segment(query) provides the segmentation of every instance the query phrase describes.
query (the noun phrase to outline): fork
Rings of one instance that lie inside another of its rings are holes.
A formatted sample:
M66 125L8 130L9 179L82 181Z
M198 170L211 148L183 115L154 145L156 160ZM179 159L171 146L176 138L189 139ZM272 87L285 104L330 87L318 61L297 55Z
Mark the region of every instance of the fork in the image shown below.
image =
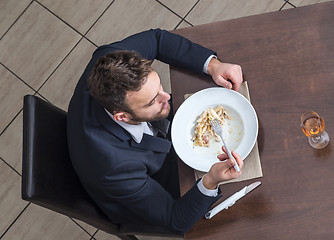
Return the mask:
M218 120L216 119L212 119L214 120L210 120L210 123L215 133L221 138L223 145L224 145L228 155L228 157L234 160L234 168L237 172L241 172L240 171L239 167L235 159L232 155L230 151L224 141L222 134L222 129L220 124Z

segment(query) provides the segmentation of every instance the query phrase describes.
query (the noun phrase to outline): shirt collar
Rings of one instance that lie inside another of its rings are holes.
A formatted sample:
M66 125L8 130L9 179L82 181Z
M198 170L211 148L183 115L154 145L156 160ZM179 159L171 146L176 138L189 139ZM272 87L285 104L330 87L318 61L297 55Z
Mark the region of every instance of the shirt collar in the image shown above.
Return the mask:
M144 133L149 135L153 136L153 132L151 128L149 126L147 122L140 122L139 124L135 125L130 124L123 122L115 120L113 116L110 112L105 109L106 112L114 121L128 132L129 132L133 139L136 143L140 143L142 141L143 135Z

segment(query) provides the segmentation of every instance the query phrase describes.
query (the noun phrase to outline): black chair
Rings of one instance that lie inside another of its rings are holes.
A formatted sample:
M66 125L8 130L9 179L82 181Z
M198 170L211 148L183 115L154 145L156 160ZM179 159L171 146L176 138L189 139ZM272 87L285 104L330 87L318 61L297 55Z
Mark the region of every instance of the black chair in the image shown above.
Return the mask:
M124 240L137 239L134 235L160 236L173 237L183 237L183 235L179 235L159 227L142 224L113 224L108 218L98 207L83 188L72 166L68 152L66 124L67 113L47 102L33 95L27 95L24 97L23 120L23 147L22 170L22 199L54 211L72 218L80 220L108 233L114 235Z

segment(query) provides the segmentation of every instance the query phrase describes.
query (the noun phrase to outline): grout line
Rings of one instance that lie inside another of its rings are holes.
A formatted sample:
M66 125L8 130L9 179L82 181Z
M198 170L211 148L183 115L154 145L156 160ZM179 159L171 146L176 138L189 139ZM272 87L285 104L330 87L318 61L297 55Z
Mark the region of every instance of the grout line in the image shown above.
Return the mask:
M70 217L69 218L78 226L91 237L93 237L93 235L91 234L83 227L78 223L75 221L76 220Z
M34 0L32 0L28 5L16 19L5 32L0 38L0 42L2 39L7 33L14 25L15 24L16 24L19 19L26 11L31 5L32 4Z
M13 122L21 112L23 109L22 107L19 111L7 125L0 134L1 137L2 135Z
M2 63L0 61L0 65L2 66L17 78L23 83L27 86L32 90L34 95L38 92L27 83L17 75L11 70ZM1 136L11 124L16 118L20 113L23 110L21 109L13 118L1 132L0 135Z
M1 240L4 236L14 224L23 213L28 207L31 203L29 202L26 206L21 212L10 225L6 230L0 237Z
M65 56L55 68L50 74L39 87L36 92L40 94L39 92L40 90L46 83L54 73L61 65L65 60L73 51L78 45L82 40L84 37L84 35L83 35L73 27L58 16L42 4L36 0L34 1L36 2L45 9L61 21L65 24L72 29L82 37L78 40L78 41L73 47Z
M37 92L38 94L41 89L51 77L54 73L62 64L66 59L73 51L78 45L84 37L82 36L79 40L73 47L65 56L55 68L46 79L40 86L37 90Z
M178 17L182 19L181 20L175 27L174 30L176 30L180 25L183 21L184 21L190 25L191 26L195 26L189 22L185 19L198 3L201 0L197 0L197 1L185 15L186 16L182 17L178 14L175 12L170 8L158 0L155 1L157 2L162 5L162 6L166 8Z
M37 90L36 92L40 94L39 92L41 89L46 83L54 73L61 65L65 60L73 51L78 45L82 40L83 38L87 40L91 43L96 47L98 47L97 45L85 36L92 27L100 18L110 6L114 1L114 0L108 6L94 23L87 31L84 35L82 34L69 24L61 18L58 16L45 6L36 0L35 0L37 3L49 12L56 17L65 24L72 29L81 36L81 37L77 43L74 46L66 55L61 61L50 74L46 79L40 86Z
M178 14L175 12L170 8L158 0L155 1L157 2L162 5L162 6L166 8L170 11L175 15L183 20L183 17L182 17Z
M88 38L85 36L83 38L88 41L92 44L97 48L100 47Z
M92 236L92 239L90 240L96 240L95 237L95 236L99 230L98 228Z
M92 240L96 240L93 236L89 239Z
M85 36L109 8L114 2L114 0L108 5L108 6L97 19L92 25L86 32L85 34L82 34L73 27L66 22L61 18L54 13L45 6L36 0L37 3L39 4L53 15L56 17L72 29L80 35L81 37L77 43L74 46L67 54L46 79L37 90L36 92L41 95L39 92L41 89L51 77L54 73L61 65L66 59L73 51L83 39L85 39L91 43L96 47L98 47L97 45Z
M293 7L296 8L298 8L296 6L288 1L285 2Z
M181 21L175 26L173 30L175 30L180 26L183 21L181 18Z
M73 27L68 23L53 12L45 6L42 4L37 0L34 1L37 3L46 10L61 21L62 22L73 30L81 36L83 37L83 34L81 33Z
M84 36L83 34L84 38L91 42L94 46L99 47L96 44L86 37L86 36L88 33L95 25L101 18L104 14L110 7L115 1L116 0L113 0L100 15L96 20L91 26L84 34Z
M100 18L105 12L114 1L114 0L112 2L103 12L99 17L87 31L83 34L81 33L68 23L60 17L57 15L52 11L42 4L37 0L34 1L36 2L45 9L61 21L66 25L76 32L77 33L82 37L89 41L90 42L95 46L98 47L97 45L85 36L92 27ZM82 39L81 37L80 42Z
M175 30L180 26L182 22L186 22L187 23L192 27L195 26L186 20L184 19L180 21L173 30Z
M282 6L278 11L280 11L286 6L287 2L285 0L285 2Z
M2 135L9 127L15 120L18 116L23 110L23 109L22 107L19 111L7 125L0 134L1 137ZM31 95L37 95L37 94L41 96L44 99L49 102L51 102L46 99L46 98L39 93L37 93L36 91ZM21 176L21 175L19 172L18 174ZM6 162L5 160L2 161ZM17 171L14 169L13 169L13 170Z
M35 89L26 82L20 77L16 74L14 72L1 62L0 61L0 65L1 65L12 74L17 78L23 83L27 86L32 90L35 92L37 92Z
M196 6L199 2L201 0L197 0L197 1L192 7L186 14L180 23L173 29L176 30L182 22L183 21L184 21L189 24L193 27L194 25L189 22L185 19Z
M42 99L51 104L54 104L50 101L44 96L40 93L38 92L36 92L35 96L42 98Z
M193 6L184 17L183 19L185 20L185 19L196 6L200 1L201 0L197 0L197 1ZM189 23L188 20L187 22ZM192 25L192 24L191 23L191 25Z
M187 23L193 27L194 25L185 19L183 21Z
M22 175L8 163L1 157L0 158L9 168L10 168L15 172L21 177L22 177Z

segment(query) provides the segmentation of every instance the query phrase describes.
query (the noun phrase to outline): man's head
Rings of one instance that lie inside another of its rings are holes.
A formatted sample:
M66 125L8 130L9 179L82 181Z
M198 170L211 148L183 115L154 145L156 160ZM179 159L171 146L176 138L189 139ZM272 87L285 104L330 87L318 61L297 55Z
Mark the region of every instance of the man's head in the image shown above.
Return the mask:
M161 119L167 117L170 109L168 102L170 95L163 91L158 74L151 68L151 61L144 59L134 52L126 51L120 51L111 53L101 58L95 65L91 75L88 80L90 91L93 97L105 108L114 115L116 120L134 124L144 121L149 121Z

